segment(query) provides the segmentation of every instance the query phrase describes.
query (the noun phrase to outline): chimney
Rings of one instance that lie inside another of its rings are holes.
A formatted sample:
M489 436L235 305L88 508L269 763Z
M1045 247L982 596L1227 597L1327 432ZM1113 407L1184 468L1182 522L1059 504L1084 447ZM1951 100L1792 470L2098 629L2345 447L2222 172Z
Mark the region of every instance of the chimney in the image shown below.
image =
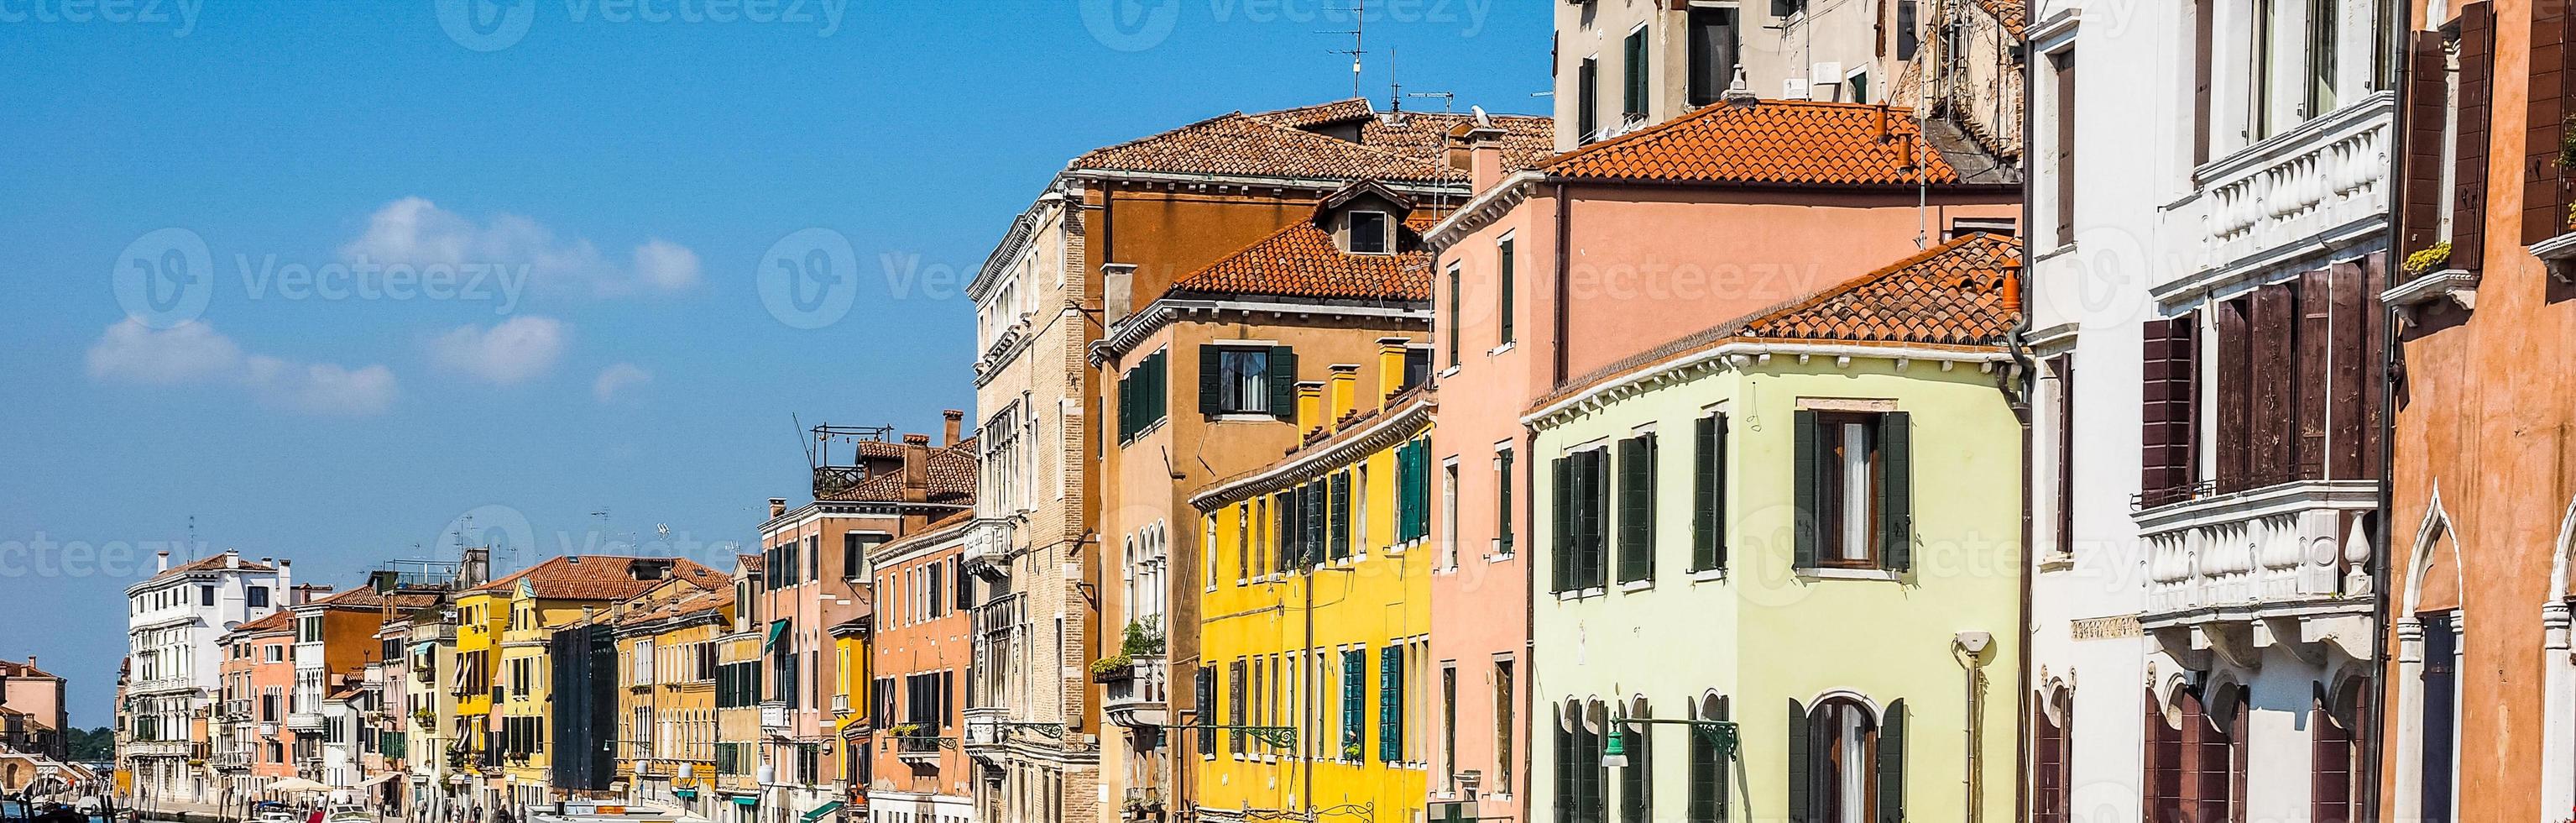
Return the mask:
M1502 143L1505 133L1501 128L1493 126L1489 122L1481 124L1469 132L1466 138L1469 142L1471 192L1482 193L1499 184L1504 177ZM1480 121L1483 114L1479 111Z
M163 571L167 571L169 567L169 562L170 552L166 550L162 550L157 553L157 561L156 572Z
M1102 266L1103 277L1102 322L1105 327L1114 327L1128 314L1136 265L1123 263L1107 263Z
M774 519L780 517L785 513L787 500L779 497L773 497L768 499L769 511L770 518Z
M2001 295L2002 307L2007 312L2018 314L2022 311L2022 299L2020 278L2022 267L2017 261L2004 263L2002 268Z
M240 558L237 551L228 551L224 553L225 568L230 569L238 569L240 566Z
M1301 381L1296 384L1297 394L1296 422L1300 436L1321 426L1326 422L1323 418L1322 398L1324 385L1323 381Z
M1325 424L1328 428L1344 417L1356 411L1356 381L1359 363L1332 364L1330 371Z
M1473 143L1470 137L1472 124L1461 122L1446 133L1444 140L1444 162L1450 169L1461 171L1473 171L1472 153Z
M282 590L287 590L291 588L292 580L291 560L280 559L274 564L277 571L277 586Z
M929 457L928 436L920 434L906 434L904 439L902 500L906 502L926 502L928 491L928 463Z
M1380 398L1388 398L1405 389L1405 363L1409 348L1410 338L1391 336L1378 339L1379 349L1378 359Z
M459 571L459 587L468 587L477 586L488 581L489 563L489 549L480 547L464 549Z
M944 436L943 447L952 446L960 442L962 422L965 415L965 411L954 409L949 409L942 412L944 420Z

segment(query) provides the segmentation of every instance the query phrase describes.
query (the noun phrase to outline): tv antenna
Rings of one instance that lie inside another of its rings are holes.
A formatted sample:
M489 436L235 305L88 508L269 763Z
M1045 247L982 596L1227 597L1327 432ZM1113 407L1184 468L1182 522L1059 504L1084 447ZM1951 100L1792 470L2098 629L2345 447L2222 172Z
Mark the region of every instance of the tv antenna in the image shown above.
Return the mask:
M1439 92L1418 92L1406 93L1404 97L1415 98L1435 98L1443 100L1443 113L1452 113L1454 109L1455 92L1441 91Z
M1352 47L1347 50L1338 50L1327 52L1333 54L1345 54L1351 57L1352 85L1352 98L1361 98L1361 75L1363 55L1367 53L1364 48L1365 13L1364 8L1365 0L1352 0L1351 10L1355 28L1344 31L1321 31L1316 33L1329 34L1347 34L1353 37Z

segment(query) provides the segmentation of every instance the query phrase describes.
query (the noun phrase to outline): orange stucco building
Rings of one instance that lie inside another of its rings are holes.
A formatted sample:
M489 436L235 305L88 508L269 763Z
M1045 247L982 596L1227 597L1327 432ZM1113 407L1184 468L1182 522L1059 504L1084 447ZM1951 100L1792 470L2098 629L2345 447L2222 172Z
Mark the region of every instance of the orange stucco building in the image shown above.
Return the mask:
M2384 720L2381 813L2385 820L2561 821L2576 807L2576 661L2571 661L2569 561L2576 529L2576 375L2567 365L2576 355L2576 233L2571 233L2566 116L2576 108L2565 80L2576 64L2566 3L2496 0L2411 5L2406 174L2397 251L2409 260L2382 298L2397 314L2389 511L2387 675L2381 685Z

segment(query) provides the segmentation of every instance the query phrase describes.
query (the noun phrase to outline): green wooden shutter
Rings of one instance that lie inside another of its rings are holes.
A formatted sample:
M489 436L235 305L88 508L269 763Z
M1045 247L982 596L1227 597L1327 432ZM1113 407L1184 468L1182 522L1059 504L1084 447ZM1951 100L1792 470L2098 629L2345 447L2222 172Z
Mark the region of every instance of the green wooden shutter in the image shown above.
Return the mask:
M1789 702L1788 733L1788 818L1791 823L1810 823L1811 793L1813 789L1810 758L1810 726L1806 708L1793 698ZM1810 414L1802 411L1801 416Z
M1909 571L1911 563L1910 414L1903 412L1890 412L1882 415L1879 422L1880 448L1885 477L1880 486L1881 535L1886 568L1896 571Z
M1419 539L1427 536L1432 519L1431 464L1428 440L1417 440L1412 442L1414 460L1408 475L1411 480L1410 510L1413 514L1413 523L1407 539Z
M1605 482L1608 478L1604 458L1607 453L1606 449L1595 449L1576 454L1574 502L1575 556L1573 582L1578 589L1599 586L1603 580L1605 544L1602 521L1607 514Z
M1402 719L1402 688L1403 664L1400 655L1400 647L1392 645L1380 648L1379 719L1379 761L1393 763L1402 761L1403 724Z
M1559 724L1555 731L1553 774L1554 796L1552 806L1556 823L1572 823L1575 798L1574 773L1573 762L1576 745L1574 733L1568 730L1564 724L1575 721L1571 718L1563 717L1561 704L1558 710Z
M1405 442L1395 449L1396 475L1396 542L1403 542L1412 538L1415 513L1412 493L1413 479L1412 467L1416 456L1413 442Z
M1266 380L1271 412L1275 417L1285 420L1294 420L1296 413L1296 356L1292 348L1287 346L1274 346L1270 351L1266 366L1267 370Z
M1716 474L1720 465L1717 453L1717 417L1713 415L1697 419L1694 425L1693 554L1691 570L1697 571L1717 568L1716 557L1717 499Z
M1650 504L1646 482L1648 466L1644 438L1628 438L1617 442L1616 468L1617 540L1618 579L1623 582L1646 578L1647 534L1646 526Z
M1551 461L1551 509L1550 555L1552 591L1567 591L1572 558L1572 529L1571 462L1569 458L1557 458Z
M1901 823L1904 819L1904 777L1906 720L1904 699L1892 700L1887 706L1881 722L1877 746L1878 823Z
M1794 523L1794 567L1801 569L1817 567L1821 530L1827 527L1821 520L1822 485L1822 445L1816 414L1810 410L1797 410L1794 415Z
M1730 819L1732 786L1731 779L1732 765L1729 761L1727 752L1711 741L1710 746L1712 759L1715 763L1714 775L1715 783L1713 818L1722 822ZM1716 699L1715 719L1722 721L1731 720L1731 696L1721 696Z
M1204 416L1212 416L1222 412L1220 401L1223 388L1222 371L1223 351L1219 346L1202 344L1199 348L1198 367L1198 412Z
M1351 556L1352 525L1350 521L1351 511L1351 474L1345 471L1330 476L1330 488L1331 558L1337 560Z
M1365 735L1363 711L1365 689L1366 656L1358 650L1347 650L1342 654L1343 672L1342 750L1336 753L1336 757L1359 760L1356 750L1363 746Z
M1689 729L1687 775L1688 796L1685 816L1687 823L1716 823L1716 813L1717 769L1715 744L1709 741L1704 733L1696 727Z
M1285 572L1294 566L1295 538L1293 527L1293 517L1290 497L1285 493L1272 496L1270 504L1276 525L1273 549L1274 555L1270 560L1274 571Z
M1306 541L1304 547L1304 558L1307 566L1321 563L1327 554L1329 525L1328 510L1328 482L1320 479L1301 487L1305 499L1304 512Z

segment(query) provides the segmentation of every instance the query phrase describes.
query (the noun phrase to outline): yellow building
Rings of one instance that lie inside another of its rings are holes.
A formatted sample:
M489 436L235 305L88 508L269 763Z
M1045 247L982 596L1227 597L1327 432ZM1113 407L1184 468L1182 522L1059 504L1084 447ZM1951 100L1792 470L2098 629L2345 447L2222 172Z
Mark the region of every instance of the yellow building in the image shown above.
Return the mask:
M449 806L455 808L498 808L498 791L487 786L487 778L499 775L499 751L490 720L495 679L492 674L502 631L508 619L510 592L485 586L467 590L457 598L459 623L455 643L456 666L448 688L454 697L452 726L456 746L450 758L450 768L468 777L465 783L447 786Z
M508 809L521 820L526 810L555 799L549 779L551 733L549 643L554 631L607 612L612 606L677 578L707 590L729 587L729 579L722 573L683 558L646 558L611 556L560 556L468 591L459 601L478 630L476 642L489 650L491 693L481 701L486 716L485 795L493 809ZM461 633L460 652L468 647Z
M833 641L838 673L832 700L830 727L840 750L836 760L848 772L839 776L847 791L843 802L860 806L851 813L863 814L869 775L865 773L871 758L867 756L873 732L870 651L868 640L873 615L863 614L833 626L829 631Z
M715 800L698 789L700 779L712 778L715 767L717 638L731 629L736 602L731 586L706 590L693 581L672 580L620 605L615 630L618 653L617 779L626 783L629 800L707 818Z
M1191 498L1204 519L1200 674L1193 685L1201 711L1175 725L1180 733L1198 735L1197 760L1179 798L1207 821L1231 821L1297 815L1373 823L1410 823L1424 811L1428 760L1429 684L1430 461L1427 443L1434 403L1428 389L1400 390L1400 362L1373 392L1383 400L1361 404L1355 366L1336 366L1329 383L1300 383L1298 415L1304 443L1276 463L1215 484Z

